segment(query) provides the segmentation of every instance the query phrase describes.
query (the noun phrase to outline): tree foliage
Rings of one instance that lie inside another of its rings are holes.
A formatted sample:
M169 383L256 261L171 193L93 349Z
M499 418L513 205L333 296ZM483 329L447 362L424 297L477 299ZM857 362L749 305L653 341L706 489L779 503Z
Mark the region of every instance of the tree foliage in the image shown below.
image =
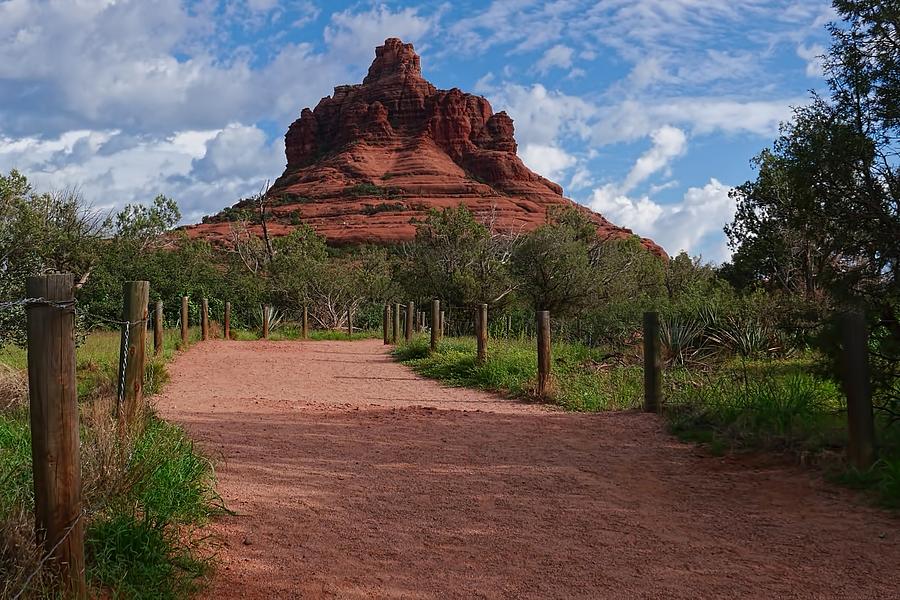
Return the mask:
M24 298L26 277L56 271L72 272L81 284L87 279L98 259L98 250L101 237L105 230L103 216L88 207L78 193L72 190L50 193L36 193L23 175L14 170L5 176L0 174L0 302ZM0 310L0 345L12 341L22 341L24 333L24 317L21 310Z
M508 233L494 231L475 217L464 205L442 211L431 210L425 222L418 225L415 241L406 247L402 269L405 286L414 298L438 298L451 305L471 307L483 303L495 306L503 303L513 288L508 269L511 257L511 252L518 236Z
M796 109L793 120L785 126L771 149L762 152L755 160L759 176L736 189L738 208L735 220L725 229L736 255L722 273L741 288L759 284L798 299L801 304L816 308L820 320L832 311L861 306L869 313L876 343L876 379L884 382L878 389L884 408L900 415L896 383L900 359L900 139L900 4L874 0L836 0L833 5L845 22L830 27L834 42L825 61L830 97L814 96L811 105ZM829 341L826 350L833 351L837 346Z

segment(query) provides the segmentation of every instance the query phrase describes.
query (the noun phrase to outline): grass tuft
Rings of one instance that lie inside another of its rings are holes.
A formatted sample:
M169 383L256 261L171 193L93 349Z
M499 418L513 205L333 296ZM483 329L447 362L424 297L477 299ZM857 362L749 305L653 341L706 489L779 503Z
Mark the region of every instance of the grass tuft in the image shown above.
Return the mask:
M485 364L477 365L474 360L476 343L474 338L444 338L434 353L430 353L430 340L425 336L418 336L409 343L398 346L394 352L396 358L424 376L440 380L452 386L471 387L504 393L517 398L536 399L535 392L537 380L536 343L533 339L489 339L488 358ZM642 390L640 371L630 367L606 367L599 351L573 344L559 343L553 345L553 374L550 394L545 400L570 410L590 412L601 410L634 408L639 406Z
M76 351L80 404L83 501L88 517L86 524L87 573L93 597L134 598L184 598L196 588L210 564L211 550L196 530L225 508L216 492L213 465L198 452L182 428L158 419L147 409L122 431L113 415L119 343L118 332L93 332ZM37 571L21 598L50 598L54 583L52 570L40 564L40 552L33 535L33 491L28 410L20 350L7 348L0 352L0 360L9 360L7 367L0 366L0 569L4 574L0 588L0 599L11 598L20 592L29 573ZM178 332L166 332L163 353L149 360L145 372L145 393L157 392L168 379L165 363L176 351L179 340Z

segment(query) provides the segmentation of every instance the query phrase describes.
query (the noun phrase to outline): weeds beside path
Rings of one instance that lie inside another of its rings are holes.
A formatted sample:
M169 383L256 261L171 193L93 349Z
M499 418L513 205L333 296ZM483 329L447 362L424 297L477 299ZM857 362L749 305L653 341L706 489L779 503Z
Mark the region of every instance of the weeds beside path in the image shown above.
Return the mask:
M119 343L117 331L92 332L76 352L81 431L82 499L86 522L85 539L88 581L92 596L147 600L184 598L197 589L200 578L208 570L210 550L197 535L198 528L221 509L211 463L197 452L181 428L161 420L149 411L144 411L122 432L112 415ZM0 598L52 598L53 573L41 559L34 539L33 492L28 405L24 350L8 347L0 351ZM166 381L165 361L175 355L177 333L167 331L163 355L149 361L144 374L147 394L157 392Z
M890 597L900 585L900 536L896 519L879 510L859 505L849 494L786 466L748 465L731 458L715 458L672 440L657 417L629 411L594 414L566 413L473 390L443 387L392 361L381 342L214 342L195 347L171 366L172 381L157 401L162 416L181 422L211 455L220 457L219 492L237 514L219 519L212 528L225 543L208 598L353 597L492 598L717 597L863 598Z

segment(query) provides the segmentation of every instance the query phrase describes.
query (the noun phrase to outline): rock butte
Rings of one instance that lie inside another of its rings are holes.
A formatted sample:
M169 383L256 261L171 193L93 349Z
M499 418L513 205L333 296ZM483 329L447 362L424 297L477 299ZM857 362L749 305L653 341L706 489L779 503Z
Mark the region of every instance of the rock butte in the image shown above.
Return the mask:
M618 227L600 215L563 197L561 186L529 170L516 154L513 121L505 112L494 113L487 99L454 89L439 90L421 76L420 58L411 45L391 37L379 48L362 84L338 86L312 110L306 107L285 134L287 167L269 191L270 205L269 231L273 236L289 234L296 222L308 223L332 245L372 243L388 244L411 240L415 234L415 223L425 219L428 210L464 205L496 230L529 231L548 221L548 213L556 207L574 206L589 216L604 239L626 238L634 235L629 229ZM189 235L228 245L233 233L227 212L204 219L204 223L186 228ZM649 239L641 239L644 246L662 257L665 251ZM250 206L238 202L236 210Z

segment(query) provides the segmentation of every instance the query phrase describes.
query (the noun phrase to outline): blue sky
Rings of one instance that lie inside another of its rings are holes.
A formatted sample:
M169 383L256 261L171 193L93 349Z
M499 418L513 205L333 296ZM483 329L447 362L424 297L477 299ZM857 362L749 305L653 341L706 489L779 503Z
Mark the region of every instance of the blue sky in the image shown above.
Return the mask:
M733 217L734 203L727 191L754 175L748 160L771 142L792 107L807 102L808 90L823 88L819 58L829 43L825 25L835 17L826 0L605 0L410 2L232 1L0 0L0 172L18 167L42 189L77 187L99 209L148 201L161 192L177 199L190 223L260 189L284 170L283 135L290 122L341 83L359 83L374 55L374 47L390 36L414 43L422 58L424 75L440 88L457 87L486 96L497 110L506 110L515 121L520 157L535 170L563 185L567 196L662 244L672 255L683 249L714 262L729 258L721 227Z

